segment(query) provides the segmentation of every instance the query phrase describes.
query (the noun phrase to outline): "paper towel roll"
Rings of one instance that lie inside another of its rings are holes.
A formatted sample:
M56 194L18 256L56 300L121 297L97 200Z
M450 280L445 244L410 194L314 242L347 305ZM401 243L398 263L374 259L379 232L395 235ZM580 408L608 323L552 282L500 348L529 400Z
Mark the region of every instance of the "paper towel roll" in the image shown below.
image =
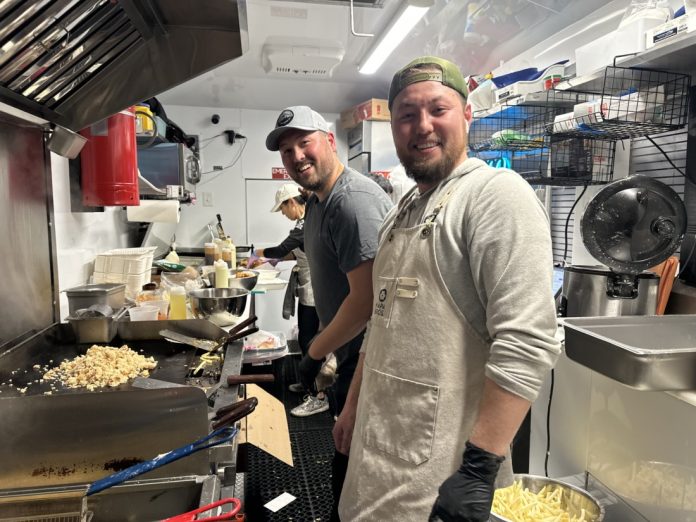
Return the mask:
M180 218L179 205L179 200L141 200L139 206L127 206L127 220L133 222L178 223Z

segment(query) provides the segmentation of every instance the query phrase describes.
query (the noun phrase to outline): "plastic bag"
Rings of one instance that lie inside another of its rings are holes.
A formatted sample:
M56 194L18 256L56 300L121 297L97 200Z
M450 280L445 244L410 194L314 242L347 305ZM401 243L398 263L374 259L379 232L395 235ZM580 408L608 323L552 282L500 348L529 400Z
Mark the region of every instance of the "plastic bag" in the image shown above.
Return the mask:
M658 20L661 22L665 22L671 19L673 15L673 11L670 7L668 2L664 0L632 0L627 8L619 25L620 29L640 19Z

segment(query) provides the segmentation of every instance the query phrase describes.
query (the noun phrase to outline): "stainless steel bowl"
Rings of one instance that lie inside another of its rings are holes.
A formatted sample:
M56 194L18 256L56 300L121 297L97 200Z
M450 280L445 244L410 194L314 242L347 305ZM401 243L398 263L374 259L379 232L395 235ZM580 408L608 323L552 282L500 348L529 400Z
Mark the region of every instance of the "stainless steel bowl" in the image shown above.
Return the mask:
M605 513L604 509L594 497L582 489L564 482L557 480L540 476L521 474L514 475L515 481L521 482L522 487L528 489L534 493L538 493L546 486L550 486L555 489L561 489L561 506L569 515L579 517L583 509L585 513L585 520L589 522L601 522L604 518ZM501 522L515 522L515 521L498 515L491 511L490 516L490 521Z
M255 270L239 269L232 271L230 276L229 283L230 288L241 288L249 291L253 290L257 283L259 278L259 273ZM251 273L253 274L253 276L247 277L236 277L240 272Z
M229 314L236 316L241 316L244 311L249 291L244 289L234 288L208 288L204 289L199 289L189 292L189 296L192 312L195 317L201 319L209 319L219 316Z

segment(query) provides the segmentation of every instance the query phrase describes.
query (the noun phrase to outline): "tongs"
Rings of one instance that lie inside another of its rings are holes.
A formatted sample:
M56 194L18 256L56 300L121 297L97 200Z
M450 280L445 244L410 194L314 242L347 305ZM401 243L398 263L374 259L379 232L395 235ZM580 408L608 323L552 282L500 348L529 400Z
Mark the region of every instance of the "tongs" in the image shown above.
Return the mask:
M134 477L160 467L198 451L222 444L231 440L237 435L237 431L236 427L229 427L217 429L208 435L189 444L160 455L151 460L136 464L128 468L91 483L86 491L85 496L89 496L111 487L122 483Z
M212 503L191 511L172 517L163 520L162 522L183 522L208 521L213 521L230 520L235 519L241 508L241 502L238 498L230 497ZM233 504L233 508L229 512L214 516L201 518L196 515L198 515L227 504Z
M169 329L164 329L159 332L161 336L170 341L186 344L208 352L215 353L228 343L250 335L258 331L258 327L253 327L243 331L244 328L252 324L257 320L257 316L253 316L232 327L226 336L218 340L214 340L197 338Z

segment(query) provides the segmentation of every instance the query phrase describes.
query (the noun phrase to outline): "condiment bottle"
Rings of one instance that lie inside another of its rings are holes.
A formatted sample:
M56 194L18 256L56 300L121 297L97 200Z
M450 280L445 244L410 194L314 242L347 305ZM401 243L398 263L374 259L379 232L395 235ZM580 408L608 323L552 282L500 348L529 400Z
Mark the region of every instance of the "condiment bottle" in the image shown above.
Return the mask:
M215 256L216 244L212 242L209 242L204 244L204 264L212 266L215 260Z
M221 259L214 262L215 274L215 288L229 288L229 275L230 271L228 266L226 262Z
M214 241L215 246L214 261L220 260L222 256L222 245L223 241L219 238L215 238Z
M232 268L232 251L231 249L227 247L223 247L222 250L222 261L223 261L227 264L228 268Z
M236 248L233 242L232 241L231 237L228 236L225 240L224 245L224 247L230 249L231 253L230 255L231 259L230 267L235 270L237 266L236 257Z
M186 300L186 292L183 286L174 286L170 291L170 296L169 319L174 320L187 319Z

